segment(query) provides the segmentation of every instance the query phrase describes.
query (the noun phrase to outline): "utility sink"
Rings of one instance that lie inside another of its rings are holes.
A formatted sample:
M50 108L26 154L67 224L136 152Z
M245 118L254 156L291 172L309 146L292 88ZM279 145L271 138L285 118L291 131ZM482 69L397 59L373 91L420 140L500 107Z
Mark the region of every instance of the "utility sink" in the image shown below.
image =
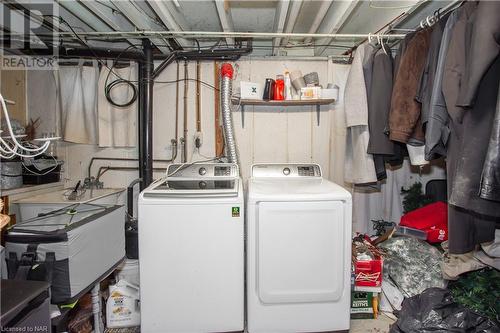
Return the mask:
M125 200L125 188L110 188L106 189L88 189L75 200L67 200L68 195L71 191L71 189L66 189L43 194L36 195L28 197L12 202L13 204L17 204L19 208L19 215L18 220L26 220L38 216L37 214L49 212L53 210L60 209L75 204L82 204L86 203L99 204L124 204Z

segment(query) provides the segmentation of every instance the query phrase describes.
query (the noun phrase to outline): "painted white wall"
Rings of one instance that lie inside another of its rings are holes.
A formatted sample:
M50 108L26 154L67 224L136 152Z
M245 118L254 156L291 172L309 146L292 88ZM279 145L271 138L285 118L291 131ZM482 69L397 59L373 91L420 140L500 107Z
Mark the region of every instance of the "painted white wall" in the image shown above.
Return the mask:
M334 83L340 86L340 99L336 104L321 107L320 125L318 127L315 107L279 107L245 106L245 128L241 126L242 112L235 107L233 116L242 174L243 178L248 178L251 164L259 162L312 162L321 164L325 176L353 191L351 187L343 182L345 146L345 121L342 97L350 66L335 64L326 60L304 61L285 61L281 59L245 59L232 64L235 68L234 93L239 93L239 81L263 82L268 77L273 78L287 69L291 70L300 69L304 74L314 71L318 72L321 84ZM389 177L381 191L369 193L353 192L353 231L371 232L370 219L382 219L398 221L402 211L400 187L410 185L417 180L425 183L428 179L445 178L444 170L435 167L420 176L418 171L405 164L401 169L388 171ZM171 139L175 137L175 83L177 67L173 63L158 78L154 88L154 140L153 150L155 159L169 159L171 155ZM199 153L194 148L195 122L195 81L188 81L188 161L194 161L213 157L215 148L214 119L214 90L201 84L201 105L203 144ZM137 158L137 148L100 148L96 146L62 143L58 144L58 155L65 161L64 176L65 187L70 187L86 177L89 161L94 156L128 157ZM125 187L138 176L138 171L110 171L101 178L106 187ZM214 63L205 61L201 66L201 79L212 86L214 81ZM178 136L183 136L183 93L184 83L180 81ZM97 161L92 170L92 175L96 174L99 166L113 165L118 166L136 166L137 162L107 162ZM54 113L56 109L35 108L38 114ZM195 78L195 63L189 63L189 78ZM183 78L184 64L180 62L180 77ZM53 121L56 117L45 115L42 119ZM156 172L154 177L160 177L163 173ZM176 162L180 162L180 148ZM50 95L44 89L40 93Z
M336 105L321 107L320 126L317 126L316 111L315 107L260 107L246 106L245 111L245 128L241 123L241 112L235 107L233 114L236 137L241 164L241 171L244 178L248 178L251 164L258 162L315 162L321 165L325 175L329 175L331 161L335 162L335 158L331 158L330 149L333 121ZM320 83L325 86L336 76L331 73L338 71L343 73L339 77L347 76L348 66L328 64L327 60L313 61L265 60L244 60L233 63L235 70L233 89L234 93L239 93L239 80L262 82L268 77L274 77L287 69L300 69L305 74L315 70L319 73ZM175 63L167 68L158 78L154 88L154 127L153 131L154 141L153 150L155 159L168 159L171 155L171 147L170 140L175 137L175 98L176 94L175 83L160 83L175 80L177 68ZM214 90L201 84L201 105L203 144L199 153L194 148L195 122L195 95L196 83L188 80L188 160L193 161L213 157L215 152L214 113ZM137 148L100 148L96 146L59 143L59 154L65 160L64 177L67 188L85 177L91 156L137 157ZM110 171L102 177L106 187L124 187L138 176L138 172L118 171ZM214 70L212 62L202 62L201 80L213 85L214 80ZM179 136L183 136L183 94L184 82L179 83L179 117L178 126ZM95 175L100 165L134 166L136 162L107 162L95 161L92 174ZM188 65L190 79L195 77L195 62ZM180 77L183 78L184 64L180 62ZM180 146L176 162L180 162ZM155 173L156 178L162 173Z

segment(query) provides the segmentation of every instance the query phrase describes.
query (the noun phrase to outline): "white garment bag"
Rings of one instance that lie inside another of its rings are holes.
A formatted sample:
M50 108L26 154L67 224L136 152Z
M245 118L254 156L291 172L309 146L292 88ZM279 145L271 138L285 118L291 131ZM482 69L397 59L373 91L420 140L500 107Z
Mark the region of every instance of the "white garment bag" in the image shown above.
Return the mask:
M81 60L78 66L61 66L59 69L59 93L61 112L61 119L62 135L64 140L69 142L85 144L97 144L98 140L97 135L97 88L99 69L94 59L92 67L83 66L83 60Z
M100 75L99 82L98 115L99 143L99 147L135 147L136 143L137 101L126 107L118 107L111 104L106 98L104 93L107 78L107 85L120 78L132 81L136 81L137 73L137 66L131 63L130 66L123 68L114 68L110 74L108 68L103 68ZM119 104L124 104L132 98L133 94L133 89L127 84L117 84L110 92L111 99ZM108 67L112 68L112 63L108 63Z

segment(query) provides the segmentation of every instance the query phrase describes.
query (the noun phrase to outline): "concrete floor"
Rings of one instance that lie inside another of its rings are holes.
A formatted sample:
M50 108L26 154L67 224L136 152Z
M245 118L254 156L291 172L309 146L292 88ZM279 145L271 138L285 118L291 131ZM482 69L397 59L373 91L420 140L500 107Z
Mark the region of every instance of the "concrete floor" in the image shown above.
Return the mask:
M394 323L394 320L385 315L386 314L381 313L377 319L359 319L351 320L351 326L350 333L388 333L390 324Z

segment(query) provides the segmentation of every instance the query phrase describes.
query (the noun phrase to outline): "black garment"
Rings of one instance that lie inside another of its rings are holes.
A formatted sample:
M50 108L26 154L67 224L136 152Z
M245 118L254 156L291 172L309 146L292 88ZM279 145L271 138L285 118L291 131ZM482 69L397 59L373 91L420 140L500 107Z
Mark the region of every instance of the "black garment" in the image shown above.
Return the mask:
M461 254L471 251L477 244L494 239L495 223L500 213L500 205L494 202L480 199L478 193L479 189L480 175L484 162L495 110L499 75L500 63L492 66L481 82L481 86L478 90L477 102L473 110L464 111L464 109L456 106L459 95L461 80L467 64L465 53L470 44L470 34L467 29L474 21L474 14L477 7L477 2L467 2L459 9L457 21L453 29L446 58L442 90L448 112L450 133L447 144L447 171L449 200L448 219L450 254ZM490 106L492 97L494 103L493 110ZM452 206L462 207L457 214L457 208Z
M439 158L441 156L446 156L446 147L450 133L449 124L449 119L444 96L442 89L445 66L448 48L454 27L459 17L459 11L453 11L448 17L442 37L434 80L433 84L429 111L425 134L425 156L426 160L431 160Z
M467 113L485 113L488 109L488 115L483 124L489 120L493 123L481 128L486 131L491 128L491 134L489 138L487 153L482 168L482 172L479 191L481 198L491 200L500 201L500 116L499 105L500 93L494 94L495 84L498 88L498 68L496 80L492 77L495 65L499 61L500 53L500 1L479 1L475 16L470 27L471 42L466 54L466 66L457 103L459 106L473 108ZM467 203L457 192L453 199L459 206ZM484 89L488 89L488 104L484 100ZM467 170L467 161L464 161L464 169ZM481 140L481 148L485 141ZM495 117L489 113L496 113ZM500 205L495 206L500 210ZM496 105L496 111L494 111L494 105Z
M373 71L374 67L374 60L375 56L379 50L381 46L368 43L363 60L363 71L365 82L366 90L368 101L368 115L370 119L371 108L372 106L369 99L371 95L373 90L379 85L378 79L374 75ZM387 178L384 159L382 155L373 154L373 158L376 175L379 181ZM373 133L369 126L370 139ZM373 84L373 79L377 80L377 84ZM391 86L391 92L392 90L392 84ZM370 153L369 151L366 152Z
M492 132L489 143L486 159L484 164L481 178L480 197L484 199L491 200L500 201L500 86L499 88L497 99L497 105L495 117Z
M421 76L418 90L415 98L421 105L421 117L422 125L425 131L430 111L431 97L436 74L440 47L444 30L448 16L446 16L438 21L432 28L429 50L427 56L425 66Z
M464 72L457 105L464 107L473 107L475 99L479 99L478 95L480 88L480 84L483 78L497 58L500 53L500 1L490 1L484 0L478 2L475 15L470 22L469 30L467 33L469 38L467 43L466 58L467 65Z
M498 91L500 79L500 57L497 57L496 61L492 64L482 79L477 91L477 95L475 103L472 109L464 111L463 116L462 123L456 124L455 129L458 129L460 138L459 149L450 199L449 203L462 208L471 210L479 214L500 218L500 202L489 201L481 198L479 194L482 170L486 160L486 155L492 131L496 110Z
M383 49L378 50L374 57L372 73L373 80L377 83L372 85L368 99L369 110L368 117L370 136L368 147L368 153L372 154L387 155L394 155L394 143L389 139L387 123L391 104L391 100L393 81L393 62L390 48L386 45Z

